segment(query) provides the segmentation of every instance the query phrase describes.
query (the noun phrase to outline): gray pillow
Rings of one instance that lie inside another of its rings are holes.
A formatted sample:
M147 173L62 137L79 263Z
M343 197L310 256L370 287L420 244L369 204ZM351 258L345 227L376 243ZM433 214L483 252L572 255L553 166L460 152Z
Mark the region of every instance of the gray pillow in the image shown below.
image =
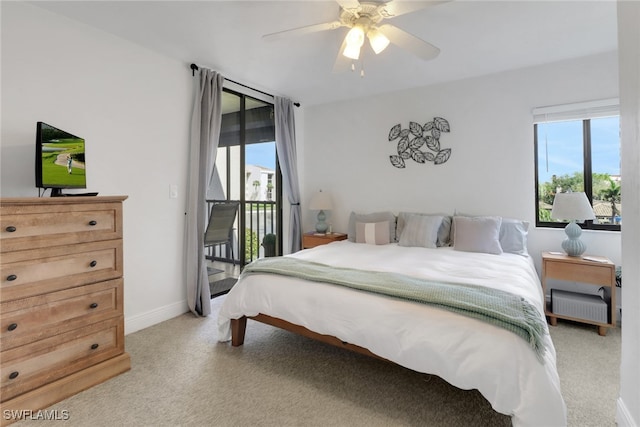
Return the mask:
M454 228L454 250L470 252L479 252L493 254L502 254L503 251L499 241L499 236L502 219L501 217L479 217L454 216L453 220Z
M452 217L448 215L444 214L413 213L405 212L400 212L397 221L397 229L396 233L399 239L401 236L405 226L406 222L406 216L411 215L441 216L442 220L441 224L438 230L437 246L440 247L451 246L452 242L450 237L451 235Z
M356 222L368 223L375 222L389 221L389 235L391 243L397 241L395 232L396 226L396 217L392 212L388 211L386 212L378 212L366 214L358 214L354 212L351 212L348 225L348 240L352 242L356 242Z
M371 223L356 222L356 243L362 243L378 245L389 244L390 242L390 230L389 221L383 221L379 222Z
M527 246L527 239L529 224L529 222L516 219L506 218L502 218L502 220L499 237L500 244L504 252L524 255L528 255Z
M409 214L404 216L405 225L404 223L402 234L399 237L398 246L413 247L437 248L438 231L442 223L443 216L433 216L416 214L414 215Z

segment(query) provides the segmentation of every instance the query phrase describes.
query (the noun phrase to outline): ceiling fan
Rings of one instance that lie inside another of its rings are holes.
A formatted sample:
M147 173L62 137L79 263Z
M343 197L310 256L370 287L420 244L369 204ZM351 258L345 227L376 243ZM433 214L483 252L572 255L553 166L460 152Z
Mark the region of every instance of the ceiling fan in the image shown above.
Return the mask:
M430 60L438 56L440 49L429 43L391 24L380 24L383 20L414 12L450 0L414 1L404 1L398 0L380 1L336 0L340 7L339 19L334 21L300 27L264 35L263 40L276 40L284 37L295 36L347 27L350 28L346 35L340 48L334 69L335 72L346 59L354 61L359 59L366 37L375 54L379 54L391 43L396 45L412 53L423 60Z

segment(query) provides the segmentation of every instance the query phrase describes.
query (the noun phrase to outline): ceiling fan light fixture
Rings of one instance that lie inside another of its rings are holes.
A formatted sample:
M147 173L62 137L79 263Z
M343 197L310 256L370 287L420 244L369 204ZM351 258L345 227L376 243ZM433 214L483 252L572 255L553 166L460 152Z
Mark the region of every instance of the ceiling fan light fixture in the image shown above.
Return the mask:
M363 29L360 25L356 25L350 29L345 38L346 45L344 50L343 55L351 59L357 60L359 57L361 47L364 43L365 38L365 34Z
M355 60L359 60L360 48L359 46L351 45L347 44L343 52L343 55L348 58Z
M370 43L371 47L376 54L378 54L384 50L389 45L390 41L386 36L381 33L378 29L374 28L369 31L367 35Z
M360 47L363 45L365 38L365 34L363 29L360 25L356 25L350 29L346 36L345 40L347 45Z

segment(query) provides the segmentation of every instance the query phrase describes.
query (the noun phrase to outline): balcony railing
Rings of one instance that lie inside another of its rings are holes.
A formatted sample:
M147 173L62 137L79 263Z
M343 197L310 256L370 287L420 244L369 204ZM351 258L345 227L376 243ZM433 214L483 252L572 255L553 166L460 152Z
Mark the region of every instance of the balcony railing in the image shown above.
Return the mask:
M207 258L218 261L236 264L240 264L242 260L240 251L243 246L244 249L244 263L246 264L258 258L275 255L270 251L274 247L267 244L263 246L264 239L266 235L271 234L276 235L277 227L277 213L276 202L272 201L248 201L244 203L244 209L240 209L234 227L232 240L233 250L227 245L218 245L207 248ZM207 212L211 212L211 208L213 204L222 200L207 200ZM240 239L244 237L244 245L239 245ZM244 233L237 232L244 226ZM231 259L232 251L235 259ZM244 213L243 219L240 217Z

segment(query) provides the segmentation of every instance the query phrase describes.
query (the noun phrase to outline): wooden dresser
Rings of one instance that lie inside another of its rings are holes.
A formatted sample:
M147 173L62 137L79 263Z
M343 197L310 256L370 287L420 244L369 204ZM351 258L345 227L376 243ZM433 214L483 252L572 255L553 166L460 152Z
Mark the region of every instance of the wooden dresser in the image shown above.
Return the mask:
M124 348L122 208L125 196L103 197L8 198L0 199L0 363L1 425L11 423L20 417L6 415L39 410L130 369L130 359Z

